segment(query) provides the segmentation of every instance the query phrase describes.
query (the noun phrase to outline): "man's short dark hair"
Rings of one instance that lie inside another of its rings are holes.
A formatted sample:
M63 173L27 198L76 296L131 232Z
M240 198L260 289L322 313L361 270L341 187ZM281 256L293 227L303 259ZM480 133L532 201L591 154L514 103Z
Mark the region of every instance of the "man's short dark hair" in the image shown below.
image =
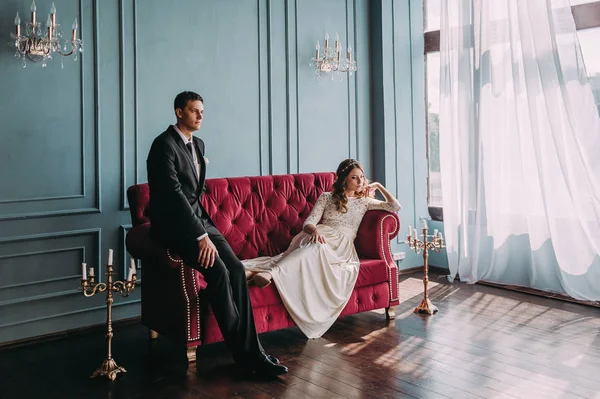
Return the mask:
M180 93L179 93L176 97L174 101L174 108L175 110L179 108L183 110L186 106L188 101L201 101L203 104L203 98L197 93L190 91L185 91Z

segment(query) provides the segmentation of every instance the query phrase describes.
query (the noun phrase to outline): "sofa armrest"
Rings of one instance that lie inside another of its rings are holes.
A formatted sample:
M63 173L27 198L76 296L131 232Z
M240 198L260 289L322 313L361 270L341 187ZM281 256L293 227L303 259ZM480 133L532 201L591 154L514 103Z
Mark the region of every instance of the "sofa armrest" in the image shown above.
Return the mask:
M390 240L396 237L399 231L400 221L397 214L381 210L373 210L366 213L359 227L355 241L355 247L360 258L367 259L380 259L384 260L389 264L394 264L390 244Z
M400 226L400 222L398 214L380 210L374 210L366 213L359 227L355 241L355 245L359 258L368 259L379 259L384 260L387 266L389 287L390 302L388 308L399 304L399 287L398 268L396 263L393 259L390 243L391 240L397 236Z
M207 284L204 279L202 274L194 269L183 266L183 261L179 256L172 254L164 247L151 240L149 235L150 227L150 222L133 227L129 230L126 237L126 243L127 251L135 258L142 259L142 267L145 260L151 260L163 266L174 269L179 269L183 267L191 270L187 271L192 278L188 281L193 281L196 288L196 292L202 289L206 288Z

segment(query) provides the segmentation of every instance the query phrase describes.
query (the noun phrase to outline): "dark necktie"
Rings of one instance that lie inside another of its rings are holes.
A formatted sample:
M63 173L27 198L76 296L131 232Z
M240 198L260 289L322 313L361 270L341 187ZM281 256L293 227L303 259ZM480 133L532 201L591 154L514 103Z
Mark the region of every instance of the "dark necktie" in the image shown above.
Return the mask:
M191 157L192 155L192 161L194 158L192 142L188 142L186 145L187 148L190 153Z

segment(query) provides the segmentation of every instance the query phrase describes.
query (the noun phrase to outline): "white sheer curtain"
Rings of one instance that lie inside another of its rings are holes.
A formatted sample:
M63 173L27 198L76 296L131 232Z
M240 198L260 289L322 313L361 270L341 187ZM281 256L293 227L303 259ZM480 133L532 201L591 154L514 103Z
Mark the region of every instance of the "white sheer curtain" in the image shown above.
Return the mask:
M529 287L566 294L579 299L600 300L600 124L591 89L588 83L569 3L565 0L453 0L442 2L441 29L440 155L445 229L449 264L452 278L458 274L462 281L471 282L482 280Z

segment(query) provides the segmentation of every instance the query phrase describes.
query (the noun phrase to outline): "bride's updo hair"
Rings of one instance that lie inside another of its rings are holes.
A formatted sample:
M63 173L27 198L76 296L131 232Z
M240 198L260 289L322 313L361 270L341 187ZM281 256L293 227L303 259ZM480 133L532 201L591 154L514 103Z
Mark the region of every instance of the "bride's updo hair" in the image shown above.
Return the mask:
M351 159L346 159L339 164L336 173L336 178L332 188L332 196L337 209L339 212L346 213L348 209L347 206L348 199L345 193L346 185L346 179L355 168L359 168L364 173L363 167L357 160ZM361 193L356 193L356 197L361 197L365 194Z

